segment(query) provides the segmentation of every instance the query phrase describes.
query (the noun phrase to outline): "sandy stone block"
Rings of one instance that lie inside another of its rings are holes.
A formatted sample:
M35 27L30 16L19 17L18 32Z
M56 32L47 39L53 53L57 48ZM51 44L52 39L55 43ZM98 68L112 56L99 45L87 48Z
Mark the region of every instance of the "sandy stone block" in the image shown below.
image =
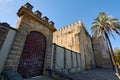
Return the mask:
M57 47L56 54L56 66L55 64L56 68L57 69L63 69L64 67L64 49L60 47Z
M10 55L9 58L8 62L10 60L16 60L16 55Z
M66 52L66 68L71 68L72 67L71 64L72 66L71 57L71 51L67 50L65 50Z
M77 68L75 67L77 67L77 63L76 54L75 52L72 52L73 62L73 67Z

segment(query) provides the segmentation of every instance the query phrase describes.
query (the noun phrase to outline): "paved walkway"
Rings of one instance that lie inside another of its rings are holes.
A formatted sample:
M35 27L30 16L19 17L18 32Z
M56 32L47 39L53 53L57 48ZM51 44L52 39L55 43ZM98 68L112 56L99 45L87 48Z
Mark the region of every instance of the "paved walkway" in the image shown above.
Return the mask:
M120 80L120 79L117 78L113 70L114 69L90 69L92 70L82 71L74 74L70 74L70 77L74 78L72 79L75 80ZM56 80L48 77L38 77L39 78L24 79L27 80ZM63 79L62 78L62 80L63 80Z
M23 79L26 80L55 80L51 78L46 76L39 76L41 77L36 77L28 79Z
M78 74L74 74L70 75L75 79L73 80L120 80L120 79L117 78L113 70L114 69L90 69L92 70L83 71L76 73Z

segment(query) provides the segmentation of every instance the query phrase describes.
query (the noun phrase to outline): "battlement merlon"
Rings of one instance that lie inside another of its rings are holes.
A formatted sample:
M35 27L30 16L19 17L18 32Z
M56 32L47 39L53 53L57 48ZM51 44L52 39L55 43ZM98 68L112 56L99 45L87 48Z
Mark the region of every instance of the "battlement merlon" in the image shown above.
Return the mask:
M38 10L37 10L33 13L35 14L41 18L42 13Z
M28 2L23 6L30 11L32 11L33 6L29 3Z
M52 31L56 31L56 28L54 26L54 22L52 21L48 22L49 19L45 16L42 18L41 17L42 13L38 10L36 10L33 14L32 10L33 6L29 3L27 3L19 9L17 15L20 17L24 15L26 16L26 15L33 18L34 19L39 22L51 29Z
M83 24L81 20L78 21L73 23L69 25L62 27L55 32L59 32L58 33L62 31L67 31L68 32L74 30L75 30L76 33L79 33L80 31L80 27L83 27Z

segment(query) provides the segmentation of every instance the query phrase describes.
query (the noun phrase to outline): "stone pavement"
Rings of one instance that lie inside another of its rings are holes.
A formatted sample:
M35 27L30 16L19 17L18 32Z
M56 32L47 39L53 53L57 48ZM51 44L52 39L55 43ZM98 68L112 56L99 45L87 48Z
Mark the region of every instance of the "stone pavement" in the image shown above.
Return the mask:
M51 78L46 76L38 76L40 77L36 77L28 79L23 79L26 80L55 80Z
M77 74L73 74L70 76L74 79L72 80L120 80L120 79L116 78L118 77L116 76L114 71L112 70L114 69L92 69L90 70L78 72Z
M113 70L114 69L90 69L90 70L78 72L79 73L70 74L70 77L74 78L72 79L75 80L120 80L120 79L117 78ZM25 79L28 80L56 80L48 77L37 77L39 78ZM60 80L60 79L59 78L59 80ZM62 78L62 80L63 80L63 79Z

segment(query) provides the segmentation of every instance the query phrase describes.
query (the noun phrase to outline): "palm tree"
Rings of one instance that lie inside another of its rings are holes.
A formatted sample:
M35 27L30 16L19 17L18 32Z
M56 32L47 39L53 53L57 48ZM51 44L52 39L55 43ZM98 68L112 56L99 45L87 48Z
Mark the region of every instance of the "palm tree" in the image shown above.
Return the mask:
M96 38L100 38L98 37L103 36L105 40L107 47L108 45L109 53L113 66L114 71L115 69L116 74L120 75L119 74L119 73L117 65L116 65L114 56L112 47L109 36L112 36L114 38L112 31L113 32L114 32L119 35L120 35L120 22L119 24L118 19L114 18L111 16L110 16L103 12L100 12L95 20L92 25L91 29L93 33L93 36Z

